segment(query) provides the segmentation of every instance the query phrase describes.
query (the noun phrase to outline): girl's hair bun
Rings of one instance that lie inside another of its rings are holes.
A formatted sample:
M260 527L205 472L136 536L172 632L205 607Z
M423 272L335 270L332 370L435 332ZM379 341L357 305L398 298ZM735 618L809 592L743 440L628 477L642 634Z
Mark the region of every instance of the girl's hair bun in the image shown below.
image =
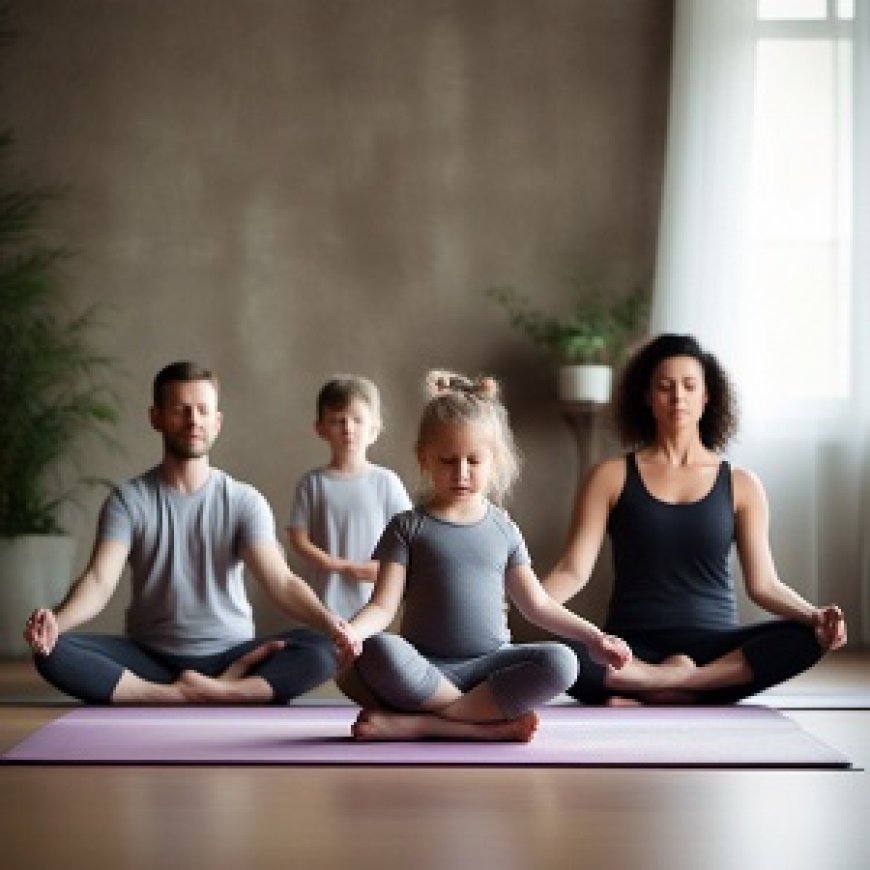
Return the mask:
M444 370L432 370L427 375L425 381L426 392L432 398L443 394L458 393L480 399L493 401L497 399L499 394L498 382L491 376L482 376L473 380L459 374Z

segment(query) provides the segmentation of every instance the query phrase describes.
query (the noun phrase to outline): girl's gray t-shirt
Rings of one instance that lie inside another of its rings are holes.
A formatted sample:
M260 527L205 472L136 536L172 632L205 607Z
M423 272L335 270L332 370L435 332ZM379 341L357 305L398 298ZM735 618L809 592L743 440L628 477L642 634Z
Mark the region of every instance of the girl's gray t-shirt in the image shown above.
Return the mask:
M255 636L252 609L245 590L242 554L248 546L263 542L277 542L273 514L265 498L251 485L239 482L217 469L211 469L207 482L195 493L185 493L161 482L157 467L115 488L103 506L98 527L98 539L119 541L130 546L131 599L126 616L126 631L130 638L156 650L177 655L212 655Z
M485 516L479 522L467 525L451 523L434 517L419 508L399 514L389 524L375 550L376 559L406 566L406 580L400 633L422 653L435 658L466 658L489 653L510 641L504 576L508 568L530 563L527 547L517 526L502 509L489 503Z

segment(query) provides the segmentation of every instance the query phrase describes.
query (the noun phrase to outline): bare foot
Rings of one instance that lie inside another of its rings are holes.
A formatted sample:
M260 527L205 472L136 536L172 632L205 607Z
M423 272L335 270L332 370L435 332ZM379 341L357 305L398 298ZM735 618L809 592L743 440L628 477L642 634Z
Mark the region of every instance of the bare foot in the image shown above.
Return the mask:
M605 706L614 707L629 707L642 706L642 701L632 698L620 696L617 695L608 697L605 702Z
M431 739L512 742L530 742L539 726L539 718L533 710L515 719L489 722L474 722L446 719L432 713L408 714L362 710L352 728L352 734L356 739L374 741L409 741Z
M679 678L683 678L696 669L696 664L688 655L682 654L676 654L663 660L657 667L663 670L667 670L673 676Z
M235 661L220 675L219 680L238 680L248 675L250 671L260 663L286 646L285 640L272 640L266 642L250 651Z
M665 659L660 664L651 664L639 659L634 659L621 669L608 668L606 678L606 686L616 694L634 696L644 692L658 692L668 690L678 690L697 668L694 661L686 655L678 654Z
M184 702L194 704L212 704L267 703L273 699L273 691L269 683L258 676L232 680L223 675L219 677L210 677L195 671L183 671L175 684L182 696Z

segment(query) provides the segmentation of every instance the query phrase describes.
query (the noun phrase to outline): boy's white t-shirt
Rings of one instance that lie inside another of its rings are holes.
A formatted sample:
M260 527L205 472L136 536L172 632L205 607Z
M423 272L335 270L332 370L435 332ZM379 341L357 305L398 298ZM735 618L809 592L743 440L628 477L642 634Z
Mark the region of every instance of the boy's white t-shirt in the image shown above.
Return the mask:
M411 501L399 477L391 470L375 465L370 465L358 474L346 475L325 468L315 469L305 474L297 484L288 529L304 530L315 545L331 555L357 562L371 561L374 548L389 521L394 515L411 508ZM314 588L328 608L343 618L351 618L368 602L374 584L359 582L336 572L325 571L308 564L302 570L304 578Z

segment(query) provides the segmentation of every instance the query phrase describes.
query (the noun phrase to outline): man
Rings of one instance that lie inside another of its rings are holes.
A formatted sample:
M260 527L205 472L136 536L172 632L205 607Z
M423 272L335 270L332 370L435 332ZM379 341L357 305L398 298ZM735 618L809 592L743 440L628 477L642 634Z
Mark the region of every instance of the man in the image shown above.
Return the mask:
M161 465L116 488L104 503L90 563L55 611L40 608L29 617L24 635L34 651L36 666L44 678L61 690L87 702L120 704L227 703L284 703L329 679L336 671L336 652L348 644L345 622L324 608L312 590L289 569L276 538L273 513L261 493L210 466L209 452L223 424L218 405L219 383L211 372L192 362L178 362L165 367L154 379L150 424L162 435L164 447ZM257 640L242 575L246 566L278 607L307 626L273 638ZM101 612L115 592L126 563L130 563L132 592L124 636L69 633Z

